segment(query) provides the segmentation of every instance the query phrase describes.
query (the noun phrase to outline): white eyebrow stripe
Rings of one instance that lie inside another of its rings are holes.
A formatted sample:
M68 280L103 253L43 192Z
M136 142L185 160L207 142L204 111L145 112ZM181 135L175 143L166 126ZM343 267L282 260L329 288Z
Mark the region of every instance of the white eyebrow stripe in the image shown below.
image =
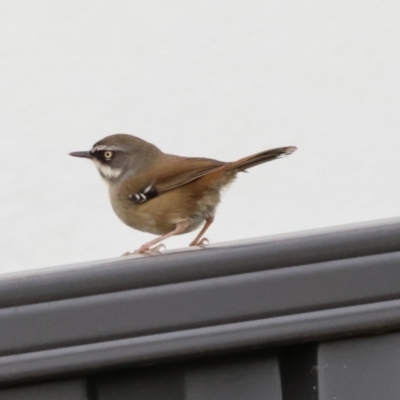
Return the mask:
M93 149L92 147L91 152L100 151L104 151L102 150L109 151L114 151L119 150L119 148L115 146L99 145L95 145L97 146L93 146Z

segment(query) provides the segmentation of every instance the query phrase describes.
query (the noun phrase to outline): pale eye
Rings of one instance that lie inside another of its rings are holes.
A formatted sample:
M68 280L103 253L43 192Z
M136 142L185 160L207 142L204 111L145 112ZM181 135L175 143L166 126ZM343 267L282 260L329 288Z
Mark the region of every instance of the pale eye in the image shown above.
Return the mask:
M110 160L112 158L113 154L113 152L111 151L105 151L104 154L104 156L106 160Z

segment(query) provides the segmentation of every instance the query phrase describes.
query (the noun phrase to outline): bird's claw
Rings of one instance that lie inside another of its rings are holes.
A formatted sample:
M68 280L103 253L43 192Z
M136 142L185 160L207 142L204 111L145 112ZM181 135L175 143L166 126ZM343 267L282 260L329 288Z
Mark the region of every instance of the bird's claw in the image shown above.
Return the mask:
M195 243L191 243L190 246L194 246L203 247L203 248L211 242L206 238L202 238L201 240Z
M159 244L153 247L143 246L137 250L133 252L127 252L121 255L123 256L138 255L136 254L147 255L156 255L165 253L167 249L165 245L163 244Z
M198 242L197 246L202 247L206 247L209 243L210 245L210 241L207 238L203 238Z
M161 254L165 253L167 249L165 245L161 243L153 247L146 248L142 250L142 249L135 251L135 254L147 254L152 255Z

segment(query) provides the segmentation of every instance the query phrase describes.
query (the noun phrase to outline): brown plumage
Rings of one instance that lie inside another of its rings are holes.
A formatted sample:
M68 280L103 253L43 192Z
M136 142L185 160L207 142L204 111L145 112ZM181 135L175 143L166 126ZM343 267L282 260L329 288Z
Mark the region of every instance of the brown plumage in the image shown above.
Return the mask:
M111 203L116 214L124 223L133 228L161 236L141 246L137 252L143 253L159 249L160 246L152 247L168 237L193 231L205 222L204 227L190 245L202 245L202 236L214 220L215 211L220 199L221 190L235 179L237 173L292 153L297 149L292 146L278 148L261 152L233 162L225 162L204 158L191 158L165 154L153 145L133 136L120 134L107 137L95 144L90 152L70 153L74 156L90 158L94 161L101 175L108 182Z

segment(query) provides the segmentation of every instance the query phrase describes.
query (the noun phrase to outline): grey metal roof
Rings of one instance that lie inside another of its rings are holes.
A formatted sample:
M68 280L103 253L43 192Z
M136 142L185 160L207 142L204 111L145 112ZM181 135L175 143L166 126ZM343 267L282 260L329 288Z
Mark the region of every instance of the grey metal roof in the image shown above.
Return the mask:
M0 281L0 385L9 385L103 372L113 369L175 362L242 352L266 351L284 346L322 341L399 330L400 323L400 220L397 219L268 238L184 252L173 252L157 256L118 259L3 276Z

